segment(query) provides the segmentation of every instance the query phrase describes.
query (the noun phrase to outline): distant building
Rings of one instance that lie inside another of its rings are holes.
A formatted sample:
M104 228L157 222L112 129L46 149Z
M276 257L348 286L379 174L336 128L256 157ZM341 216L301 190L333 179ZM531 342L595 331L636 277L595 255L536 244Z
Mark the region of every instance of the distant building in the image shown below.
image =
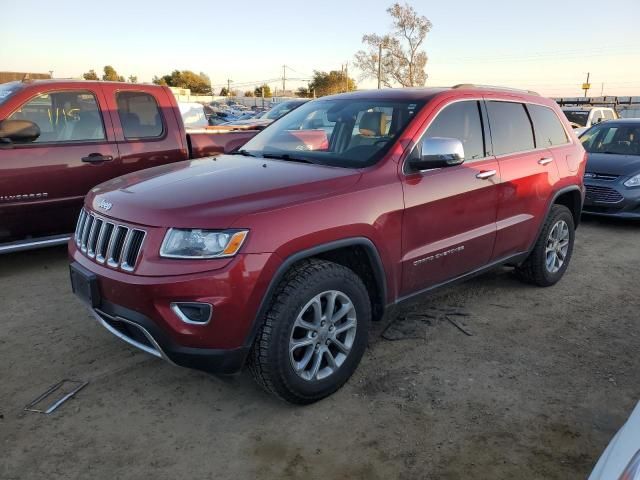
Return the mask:
M28 74L30 79L50 79L51 75L48 73L44 74L44 73L17 72L16 72L0 72L0 84L9 82L14 81L19 81L23 79Z

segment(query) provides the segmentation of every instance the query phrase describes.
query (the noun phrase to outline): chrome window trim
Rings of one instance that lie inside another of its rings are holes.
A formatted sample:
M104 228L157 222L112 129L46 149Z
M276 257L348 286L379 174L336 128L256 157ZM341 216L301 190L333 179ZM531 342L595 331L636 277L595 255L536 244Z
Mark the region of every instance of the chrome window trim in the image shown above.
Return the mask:
M558 115L552 107L531 101L527 101L516 99L492 98L487 98L483 96L470 96L456 99L445 103L436 113L433 117L419 132L417 136L420 139L406 155L402 164L402 172L405 176L423 172L427 172L440 169L432 169L416 172L406 170L407 161L411 153L417 146L428 129L445 108L455 103L466 101L487 102L492 101L496 102L515 103L519 103L525 105L534 105L544 107L550 109L558 117ZM498 155L491 155L471 160L467 160L461 165L470 164L489 159L494 159L498 160L513 155L521 155L541 151L546 151L575 144L564 123L560 118L558 118L565 132L568 142L563 144L546 147L539 147L537 146L533 149L519 151ZM535 125L532 132L534 136L535 143ZM487 126L490 132L490 125ZM484 122L484 117L480 119ZM487 111L487 120L489 116Z

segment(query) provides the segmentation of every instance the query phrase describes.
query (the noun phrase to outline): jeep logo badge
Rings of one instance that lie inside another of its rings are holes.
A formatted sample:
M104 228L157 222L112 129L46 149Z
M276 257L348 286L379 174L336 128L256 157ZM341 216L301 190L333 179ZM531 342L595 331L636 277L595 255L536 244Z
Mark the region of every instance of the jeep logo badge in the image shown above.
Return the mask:
M113 206L112 203L108 202L107 201L103 199L103 201L102 199L98 205L98 208L100 208L106 211L110 210L112 207Z

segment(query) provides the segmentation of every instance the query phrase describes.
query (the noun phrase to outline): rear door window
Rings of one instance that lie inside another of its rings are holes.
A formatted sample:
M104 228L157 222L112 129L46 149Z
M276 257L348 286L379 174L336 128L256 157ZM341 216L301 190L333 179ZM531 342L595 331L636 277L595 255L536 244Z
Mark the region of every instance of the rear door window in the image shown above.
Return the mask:
M10 119L33 121L39 127L41 134L33 143L49 143L101 141L105 140L105 132L99 107L95 97L90 91L60 91L41 94L25 103L8 118Z
M533 122L535 134L536 147L549 147L561 145L568 143L568 138L562 124L553 110L544 106L528 104L527 108Z
M435 137L448 138L452 138L460 140L463 144L466 161L477 159L485 157L485 148L482 123L480 113L479 103L476 101L462 101L448 105L438 114L425 133L424 138L431 138Z
M144 92L126 91L116 92L116 100L118 108L118 114L125 139L132 139L157 138L162 136L164 132L164 128L161 113L157 103L153 95Z
M486 102L493 145L494 155L503 155L535 149L533 132L531 122L523 104L514 102L494 101Z
M605 110L603 111L604 115L604 118L607 120L611 120L615 118L612 110Z

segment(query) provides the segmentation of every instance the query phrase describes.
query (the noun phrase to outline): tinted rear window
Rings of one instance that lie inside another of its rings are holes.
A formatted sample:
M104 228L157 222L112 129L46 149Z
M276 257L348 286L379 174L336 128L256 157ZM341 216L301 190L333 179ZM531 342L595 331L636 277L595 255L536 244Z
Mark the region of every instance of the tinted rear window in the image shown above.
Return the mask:
M582 127L585 127L587 124L589 113L589 111L579 110L564 110L563 112L569 121Z
M565 131L555 112L551 109L543 106L529 104L527 107L533 122L537 147L547 147L561 145L568 143L568 139Z
M490 126L493 143L493 147L494 155L502 155L517 152L525 151L534 149L534 141L531 123L523 104L519 103L492 101L488 101L487 106Z
M149 138L160 137L163 133L163 124L160 111L155 99L152 95L142 92L134 92L126 91L116 93L116 99L118 107L118 113L125 138Z

